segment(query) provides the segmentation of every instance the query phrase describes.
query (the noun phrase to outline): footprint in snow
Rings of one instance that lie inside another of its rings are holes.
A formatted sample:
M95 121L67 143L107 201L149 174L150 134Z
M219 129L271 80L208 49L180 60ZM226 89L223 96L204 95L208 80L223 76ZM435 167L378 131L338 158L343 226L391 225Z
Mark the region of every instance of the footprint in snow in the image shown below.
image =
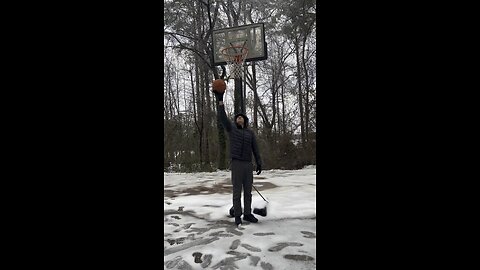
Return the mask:
M241 244L241 246L250 251L255 252L260 252L261 250L262 249L246 244Z
M291 260L300 261L309 261L314 260L314 258L310 256L306 255L302 255L286 254L288 255L284 255L284 258Z
M265 270L272 270L274 269L272 265L270 263L262 262L261 263L261 268Z
M237 249L238 245L239 247L240 241L241 240L236 239L238 240L234 240L231 245L230 248L230 249L234 250Z
M231 250L232 251L228 251L227 254L236 256L236 257L240 259L244 259L248 257L249 256L251 255L249 253L245 253Z
M250 256L251 261L250 264L250 265L257 266L258 262L260 261L260 257L256 256Z
M311 232L305 231L301 231L302 234L306 234L302 237L309 238L316 238L316 234Z
M203 263L202 261L201 267L204 268L208 267L211 263L211 262L213 255L209 254L205 254L203 258Z
M255 233L252 235L259 236L264 236L271 235L275 235L275 233L271 232L267 232L269 233Z
M268 250L272 252L276 252L281 250L285 248L285 247L292 246L303 246L303 244L294 242L287 242L283 243L279 243L275 246L268 249Z

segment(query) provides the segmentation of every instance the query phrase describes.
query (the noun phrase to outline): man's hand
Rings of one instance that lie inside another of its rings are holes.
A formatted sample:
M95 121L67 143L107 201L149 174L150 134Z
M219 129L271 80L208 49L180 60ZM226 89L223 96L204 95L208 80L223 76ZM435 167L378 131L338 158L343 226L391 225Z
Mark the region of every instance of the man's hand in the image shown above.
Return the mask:
M215 94L215 95L217 99L217 101L223 101L223 97L224 93L219 93L214 90L211 91Z
M257 169L256 170L258 176L262 171L262 166L261 165L257 165Z

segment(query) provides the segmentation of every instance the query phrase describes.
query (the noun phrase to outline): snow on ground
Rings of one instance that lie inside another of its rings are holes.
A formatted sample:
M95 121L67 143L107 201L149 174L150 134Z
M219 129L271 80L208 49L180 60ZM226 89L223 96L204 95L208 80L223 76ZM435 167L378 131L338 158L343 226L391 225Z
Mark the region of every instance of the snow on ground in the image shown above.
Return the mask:
M230 171L220 171L208 173L164 173L164 225L164 269L316 269L316 257L315 253L316 239L316 166L310 166L300 170L275 170L263 171L261 175L254 175L254 185L269 203L265 202L253 188L252 193L252 208L261 208L266 205L268 212L266 217L255 215L260 221L255 224L246 222L238 229L234 224L234 219L227 215L232 204Z

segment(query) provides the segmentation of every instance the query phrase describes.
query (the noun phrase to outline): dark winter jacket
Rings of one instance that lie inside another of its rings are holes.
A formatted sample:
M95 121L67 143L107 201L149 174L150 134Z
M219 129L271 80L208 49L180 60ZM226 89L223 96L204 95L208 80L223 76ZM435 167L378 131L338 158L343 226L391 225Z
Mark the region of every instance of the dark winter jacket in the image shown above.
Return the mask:
M239 114L235 115L235 119L240 115L244 118L244 128L237 126L236 122L230 121L227 117L223 106L218 106L218 111L221 122L227 131L229 135L230 145L230 155L232 159L240 160L245 161L252 161L252 152L256 160L256 164L262 166L262 163L258 147L255 136L252 130L248 128L248 118L244 114Z

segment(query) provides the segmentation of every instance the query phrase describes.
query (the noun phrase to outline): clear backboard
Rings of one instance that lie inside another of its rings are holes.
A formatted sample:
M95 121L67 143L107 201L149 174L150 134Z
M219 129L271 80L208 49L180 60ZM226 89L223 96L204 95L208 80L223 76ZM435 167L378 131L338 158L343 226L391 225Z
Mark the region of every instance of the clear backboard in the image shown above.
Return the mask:
M255 23L257 24L243 25L242 26L213 30L213 36L212 34L213 44L213 65L215 66L228 64L227 63L223 54L222 56L222 51L228 47L236 46L237 48L245 46L248 52L244 62L263 60L267 59L267 45L265 41L264 23Z

